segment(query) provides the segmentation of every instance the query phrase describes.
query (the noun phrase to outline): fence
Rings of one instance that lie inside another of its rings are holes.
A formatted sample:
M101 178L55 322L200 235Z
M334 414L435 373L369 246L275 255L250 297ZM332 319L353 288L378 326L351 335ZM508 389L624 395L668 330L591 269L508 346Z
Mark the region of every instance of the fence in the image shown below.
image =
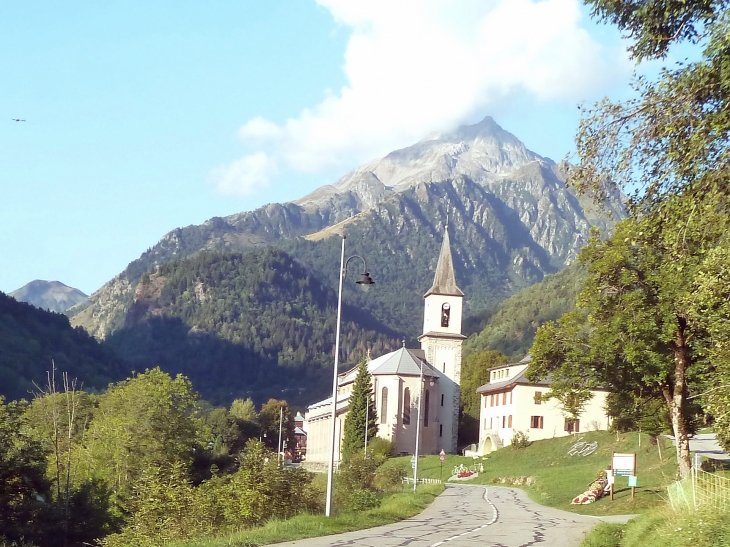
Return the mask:
M694 506L697 508L704 506L711 506L719 509L723 508L727 508L730 501L730 478L707 472L701 469L694 468L692 473L693 497Z
M443 482L442 481L438 479L424 478L419 478L418 481L419 484L440 484ZM403 480L404 483L413 483L413 478L411 477L404 477Z
M695 466L692 470L691 476L670 486L668 490L670 502L674 510L691 509L697 510L704 507L711 507L719 509L726 509L730 503L730 478L707 472Z

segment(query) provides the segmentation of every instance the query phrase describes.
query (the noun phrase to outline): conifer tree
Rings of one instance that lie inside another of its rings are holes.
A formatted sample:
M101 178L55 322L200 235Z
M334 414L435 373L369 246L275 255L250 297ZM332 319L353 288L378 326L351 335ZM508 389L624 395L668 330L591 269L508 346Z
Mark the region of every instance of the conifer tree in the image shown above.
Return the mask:
M366 419L368 423L367 434L368 442L377 435L377 415L372 395L372 381L371 376L367 369L367 362L364 358L358 365L357 373L349 403L348 413L345 421L342 454L345 461L358 451L364 449Z

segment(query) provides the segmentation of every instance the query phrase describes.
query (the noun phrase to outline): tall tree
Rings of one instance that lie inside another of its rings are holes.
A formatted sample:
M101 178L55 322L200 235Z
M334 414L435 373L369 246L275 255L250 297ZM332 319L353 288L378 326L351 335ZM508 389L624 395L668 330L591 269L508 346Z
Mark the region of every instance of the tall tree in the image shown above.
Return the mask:
M254 404L251 398L244 399L235 399L232 403L230 409L230 414L236 418L248 422L256 423L258 419L258 415Z
M295 446L294 429L294 422L290 409L286 400L277 400L272 398L263 405L259 414L259 419L263 440L265 445L270 448L276 449L278 443L280 426L281 423L281 433L282 445L289 447Z
M38 521L45 504L50 497L50 486L45 477L46 455L41 442L26 434L26 422L24 412L27 406L25 402L16 402L5 404L4 396L0 396L0 544L4 537L12 542L37 537L43 524Z
M602 385L616 392L631 391L636 395L661 397L667 405L677 443L677 457L680 476L687 476L691 467L688 437L689 416L687 410L691 389L701 391L704 378L714 370L714 364L701 356L698 350L707 344L707 328L688 311L695 292L694 281L702 265L699 249L706 241L704 229L694 223L685 225L684 244L692 251L680 256L673 254L672 237L667 242L665 230L656 230L651 219L640 221L629 219L619 224L613 237L606 242L594 236L579 258L588 265L588 275L578 299L578 306L587 312L586 321L581 322L581 312L571 312L558 322L544 325L539 331L531 351L533 358L528 375L534 379L552 374L555 392L583 392Z
M197 397L189 380L180 375L173 379L158 368L147 371L110 387L107 392L99 397L99 404L84 440L77 452L78 468L81 474L104 483L114 492L115 501L122 506L131 495L133 486L144 469L154 466L169 466L178 461L189 466L195 450L201 450L204 442L210 437L202 421L195 416Z
M342 455L345 462L358 451L364 449L365 445L366 423L367 425L367 437L369 441L377 435L377 414L373 400L372 385L372 377L367 369L367 360L363 358L358 365L357 372L349 402L348 411L345 421L342 445Z

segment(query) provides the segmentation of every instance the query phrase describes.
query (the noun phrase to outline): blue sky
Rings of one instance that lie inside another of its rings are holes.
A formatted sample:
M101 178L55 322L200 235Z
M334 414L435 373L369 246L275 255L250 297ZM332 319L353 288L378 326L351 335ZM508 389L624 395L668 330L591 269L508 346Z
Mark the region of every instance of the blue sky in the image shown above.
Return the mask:
M405 0L397 2L339 0L176 2L20 2L0 4L0 219L0 290L9 292L34 279L58 280L91 294L171 229L258 207L266 203L296 199L363 162L412 143L434 130L444 130L491 115L538 153L560 160L572 147L580 101L624 94L632 67L614 30L594 25L576 0Z

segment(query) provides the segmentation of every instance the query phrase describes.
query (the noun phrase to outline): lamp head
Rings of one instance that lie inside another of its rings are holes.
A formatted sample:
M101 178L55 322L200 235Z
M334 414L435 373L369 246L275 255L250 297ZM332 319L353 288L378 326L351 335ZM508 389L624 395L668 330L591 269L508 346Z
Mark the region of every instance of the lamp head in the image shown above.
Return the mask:
M367 292L369 290L370 286L375 284L375 283L370 276L369 272L365 272L360 275L360 279L356 282L362 290Z

